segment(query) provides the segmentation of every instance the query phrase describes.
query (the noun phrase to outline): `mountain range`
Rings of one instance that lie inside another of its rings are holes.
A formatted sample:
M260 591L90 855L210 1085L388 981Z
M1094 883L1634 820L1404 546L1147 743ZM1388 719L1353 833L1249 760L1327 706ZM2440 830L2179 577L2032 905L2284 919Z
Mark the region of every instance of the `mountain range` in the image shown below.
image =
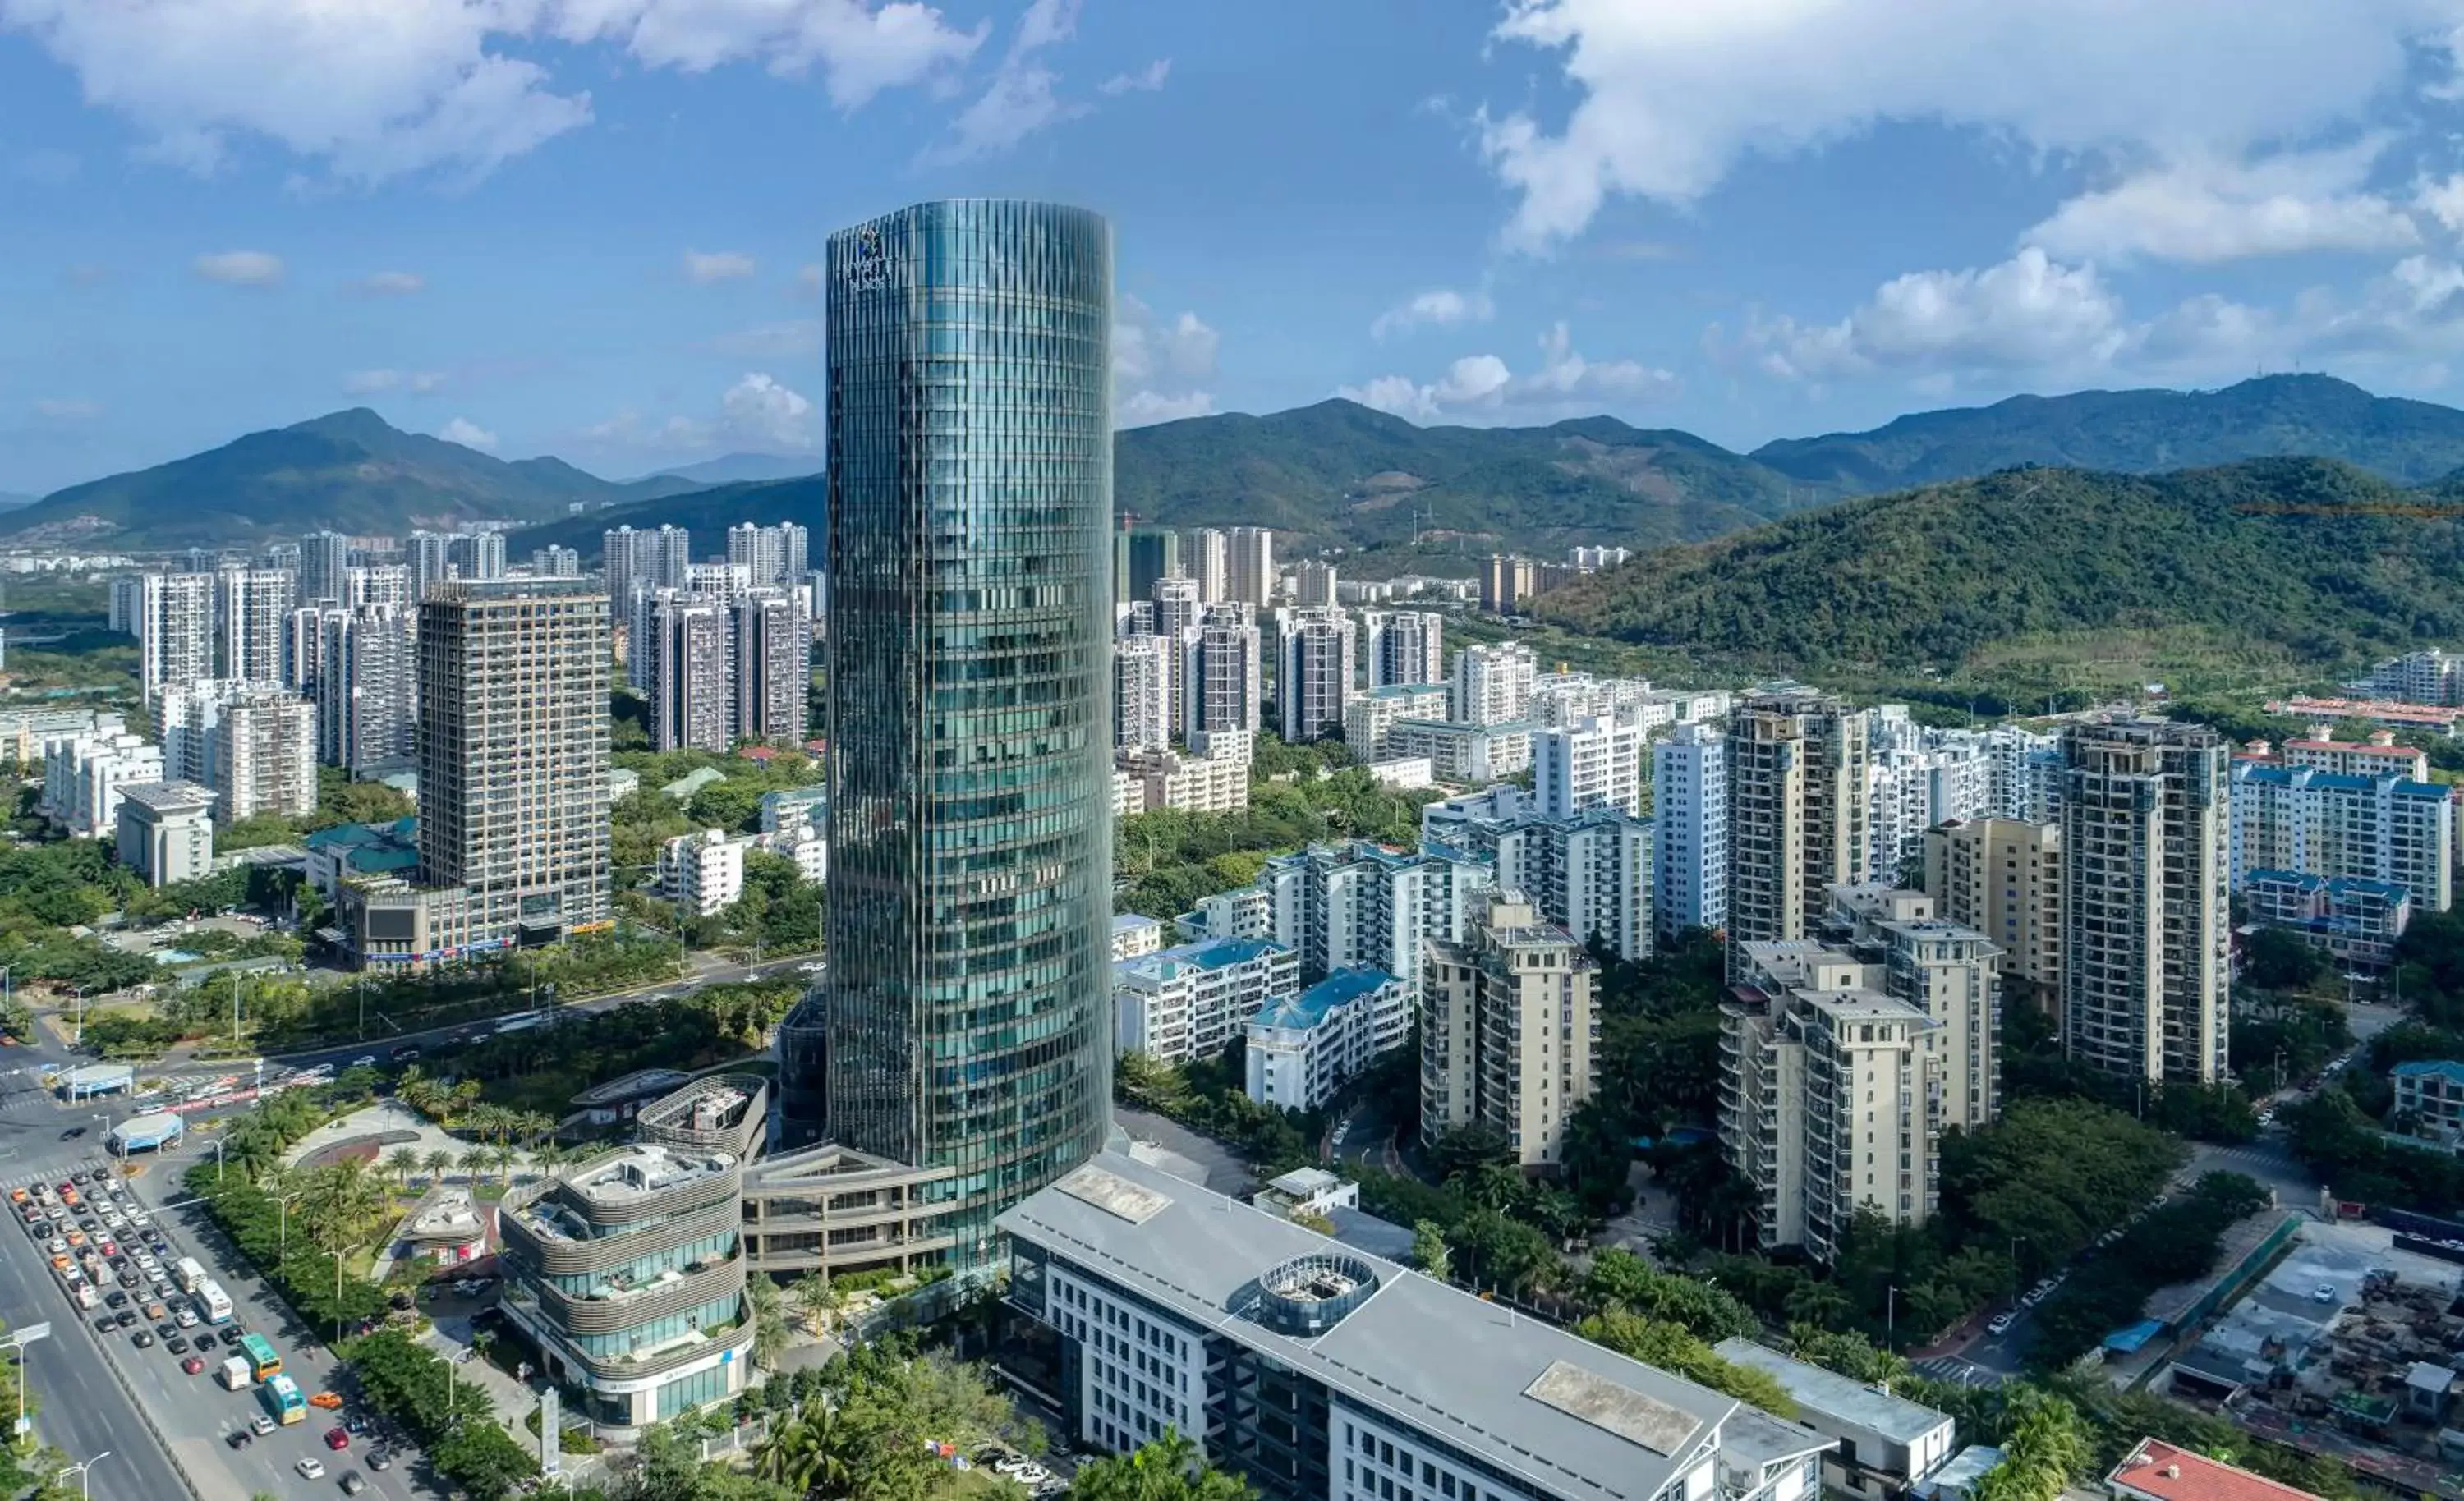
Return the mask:
M1340 547L1368 570L1387 552L1405 561L1435 549L1468 554L1513 549L1550 556L1577 542L1642 548L1710 540L1850 497L2045 464L2132 475L2291 455L2339 459L2393 483L2421 486L2464 468L2464 410L2374 395L2341 381L2315 375L2261 378L2213 392L2138 390L2013 398L1989 406L1912 414L1872 431L1777 441L1742 454L1683 431L1640 428L1602 416L1535 427L1422 426L1342 399L1261 417L1229 413L1127 430L1116 438L1115 504L1122 515L1169 526L1265 524L1287 533L1287 554ZM89 540L133 550L271 540L323 526L383 534L489 518L532 523L536 533L596 552L600 530L621 522L720 528L727 519L795 518L819 526L823 489L807 460L737 454L625 483L605 481L552 457L506 462L442 440L398 431L363 408L245 437L201 455L70 488L0 516L0 541L19 544Z

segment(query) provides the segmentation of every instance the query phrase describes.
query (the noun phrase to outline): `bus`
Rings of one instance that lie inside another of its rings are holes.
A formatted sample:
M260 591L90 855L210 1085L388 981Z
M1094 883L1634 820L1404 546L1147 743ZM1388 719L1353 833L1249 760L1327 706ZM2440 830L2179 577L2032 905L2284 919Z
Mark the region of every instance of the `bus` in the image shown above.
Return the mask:
M295 1381L289 1375L277 1374L264 1383L259 1389L266 1407L278 1423L287 1425L304 1421L306 1407L305 1400Z
M252 1379L260 1381L267 1380L282 1371L282 1360L273 1345L262 1336L251 1333L242 1337L240 1343L240 1353L247 1360Z
M199 1314L209 1324L219 1325L231 1321L233 1312L232 1304L228 1294L217 1282L208 1279L201 1282L195 1290L195 1300Z
M206 1278L206 1273L201 1264L191 1257L182 1257L173 1264L174 1274L177 1284L183 1292L193 1294Z

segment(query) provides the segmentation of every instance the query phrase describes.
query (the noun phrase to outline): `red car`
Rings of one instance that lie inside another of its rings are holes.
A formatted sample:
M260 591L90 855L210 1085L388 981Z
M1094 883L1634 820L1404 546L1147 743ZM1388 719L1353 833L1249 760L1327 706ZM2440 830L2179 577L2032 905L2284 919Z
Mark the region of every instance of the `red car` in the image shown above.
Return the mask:
M182 1360L181 1367L185 1374L192 1376L200 1374L206 1366L203 1360L193 1355Z
M324 1436L324 1443L329 1449L338 1451L347 1448L350 1443L350 1435L344 1427L339 1425L328 1430Z

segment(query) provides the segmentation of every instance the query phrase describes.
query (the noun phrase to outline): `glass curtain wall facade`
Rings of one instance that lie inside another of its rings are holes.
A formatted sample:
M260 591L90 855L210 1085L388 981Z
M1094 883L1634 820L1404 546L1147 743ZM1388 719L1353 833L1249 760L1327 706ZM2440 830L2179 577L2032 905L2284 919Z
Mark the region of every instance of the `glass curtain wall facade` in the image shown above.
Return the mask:
M1111 444L1109 383L1111 247L1109 225L1089 211L1022 201L924 203L838 233L828 242L828 645L831 881L823 1081L828 1133L845 1145L915 1166L945 1167L953 1259L963 1268L992 1264L995 1216L1097 1151L1107 1130L1111 1050L1110 1002ZM812 1090L809 1074L785 1080L789 1092Z

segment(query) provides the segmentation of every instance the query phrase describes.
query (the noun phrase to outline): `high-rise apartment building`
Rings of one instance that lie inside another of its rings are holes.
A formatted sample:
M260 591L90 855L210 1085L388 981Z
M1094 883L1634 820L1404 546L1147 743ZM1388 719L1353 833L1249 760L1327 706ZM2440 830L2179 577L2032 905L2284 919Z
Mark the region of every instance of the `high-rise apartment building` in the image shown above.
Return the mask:
M787 588L803 582L807 573L808 533L803 526L790 522L766 527L749 523L730 527L727 535L727 562L745 568L753 588Z
M1261 634L1250 608L1243 603L1209 606L1200 624L1185 636L1181 651L1184 733L1193 748L1202 750L1207 736L1222 733L1253 735L1262 727L1263 698Z
M918 1167L945 1167L953 1262L986 1269L996 1254L994 1217L1098 1151L1110 1127L1111 768L1108 646L1111 631L1111 230L1084 210L1018 201L940 201L912 207L832 235L826 255L830 881L823 1080L805 1076L808 1042L782 1042L789 1095L824 1090L823 1109L788 1104L790 1120L824 1120L842 1144Z
M1746 943L1793 941L1819 931L1832 883L1859 881L1865 872L1868 758L1866 716L1835 699L1809 693L1783 693L1752 698L1732 712L1725 748L1727 776L1727 926L1732 971Z
M415 530L407 540L403 553L413 602L424 601L438 584L452 576L452 555L454 538L451 534Z
M1174 642L1159 635L1135 635L1118 638L1113 644L1113 746L1117 749L1166 746L1172 741L1172 665L1176 655Z
M1262 609L1271 602L1276 581L1272 529L1257 527L1232 527L1228 536L1229 568L1226 598L1232 602L1244 603Z
M1352 699L1345 709L1345 741L1355 759L1366 765L1393 758L1397 731L1408 721L1443 721L1448 713L1449 687L1441 683L1379 686Z
M302 603L345 602L351 553L349 536L328 530L306 533L299 542L298 597Z
M453 534L449 540L448 558L453 576L473 580L492 580L505 576L507 557L504 535L495 531Z
M649 648L650 686L650 733L653 746L661 751L692 748L724 753L732 744L733 680L730 644L731 618L728 608L708 595L678 591L660 591L652 607L650 634L633 649Z
M1168 576L1155 581L1150 611L1153 634L1168 643L1164 671L1168 732L1175 738L1187 738L1189 646L1207 611L1198 579Z
M177 574L149 574L143 576L136 595L136 634L139 640L141 689L147 701L155 700L166 686L198 682L214 676L215 643L215 575L195 572Z
M533 550L529 568L537 577L581 577L581 555L577 549L558 544Z
M1357 627L1346 612L1336 606L1307 606L1277 611L1278 668L1276 694L1281 715L1281 733L1287 742L1297 744L1341 729L1345 706L1353 691Z
M1833 887L1825 939L1882 967L1884 991L1925 1014L1930 1024L1916 1036L1917 1051L1925 1065L1923 1131L1929 1142L1949 1129L1971 1131L1993 1122L2000 1115L2001 951L1987 934L1940 916L1933 899L1921 892L1868 883Z
M216 794L215 817L225 824L262 815L296 816L313 812L317 806L318 720L316 705L277 685L237 680L212 680L165 691L158 709L167 779L198 784Z
M1653 909L1660 935L1671 939L1690 928L1720 930L1727 922L1727 891L1728 850L1727 744L1723 732L1707 724L1681 724L1653 745L1653 818L1657 840Z
M2071 726L2063 735L2064 775L2060 806L2062 1038L2069 1055L2103 1071L2153 1080L2214 1081L2226 1071L2230 961L2230 801L2227 744L2206 726L2141 719Z
M1370 688L1445 683L1442 660L1442 615L1434 611L1382 611L1364 612Z
M1945 824L1925 834L1925 889L1944 920L1983 932L1997 946L2006 993L2050 1010L2060 990L2062 871L2059 826L2001 818L1981 818Z
M1303 561L1294 569L1293 602L1303 607L1332 607L1338 603L1338 570L1334 564L1321 561Z
M1598 1041L1594 966L1581 944L1562 927L1544 922L1522 893L1501 890L1485 893L1483 906L1463 940L1433 940L1426 945L1421 999L1421 1132L1431 1144L1450 1131L1485 1126L1502 1133L1522 1167L1542 1168L1562 1164L1566 1129L1575 1109L1595 1088Z
M286 619L281 686L313 700L318 697L322 669L327 619L347 616L349 611L336 602L306 603L293 610Z
M297 576L284 569L226 569L213 576L217 675L224 679L279 685L284 681L289 617L297 602Z
M1511 642L1493 644L1467 646L1456 653L1453 671L1454 691L1453 719L1460 723L1480 726L1523 722L1528 717L1537 676L1537 660L1529 647L1520 642Z
M734 732L737 739L781 745L800 745L805 737L811 684L809 625L797 594L782 588L758 585L737 598L733 604Z
M409 571L404 564L354 566L346 571L343 603L354 608L364 605L386 604L408 606L414 604Z
M1655 833L1652 821L1604 808L1566 816L1545 816L1517 788L1506 786L1423 810L1422 853L1486 866L1497 887L1520 892L1543 918L1567 929L1589 947L1596 940L1620 959L1639 962L1651 956L1654 945L1653 891Z
M1179 533L1166 528L1129 526L1114 534L1113 543L1115 598L1122 600L1153 599L1158 580L1182 576Z
M1564 817L1596 809L1610 809L1634 816L1641 811L1642 768L1646 736L1639 722L1597 716L1565 728L1534 730L1531 747L1535 795L1544 816Z
M612 610L623 613L635 588L685 588L691 558L689 530L665 524L654 531L638 531L627 525L606 531L603 536L603 572Z
M1206 528L1195 531L1186 538L1185 555L1188 575L1199 585L1199 600L1206 604L1221 602L1227 598L1229 583L1229 548L1227 534L1220 529Z
M344 612L324 612L320 675L318 685L319 758L362 777L412 765L418 748L417 610L402 603L365 605Z
M586 580L441 581L419 609L419 882L429 888L457 887L467 894L467 932L473 943L538 943L606 923L610 909L606 666L610 650L605 593Z
M2255 872L2268 871L2334 878L2363 878L2404 887L2415 912L2446 911L2452 906L2454 810L2448 787L2394 774L2363 775L2300 765L2274 766L2235 760L2231 769L2231 863L2233 890L2244 890Z

